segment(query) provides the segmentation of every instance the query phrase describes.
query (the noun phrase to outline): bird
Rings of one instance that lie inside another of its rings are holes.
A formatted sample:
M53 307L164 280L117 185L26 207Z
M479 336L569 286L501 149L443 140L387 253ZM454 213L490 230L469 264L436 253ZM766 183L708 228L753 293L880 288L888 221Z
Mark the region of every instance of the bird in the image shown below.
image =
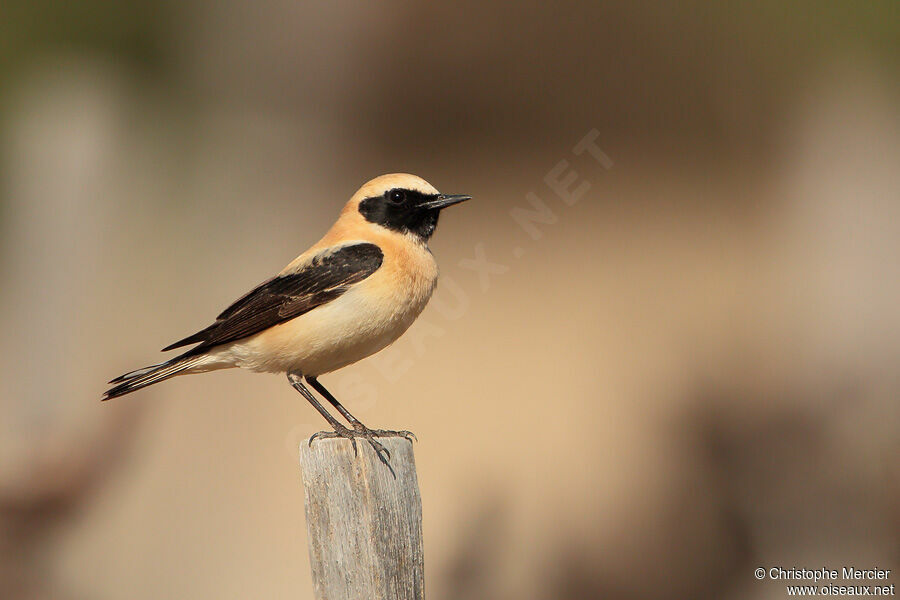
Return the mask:
M322 375L346 367L387 347L401 336L423 311L437 285L438 267L428 244L443 209L470 200L472 196L443 194L419 176L403 173L381 175L365 183L346 203L332 228L318 241L279 272L232 303L209 326L166 347L162 351L194 346L172 359L113 378L101 400L114 399L176 376L236 367L265 373L285 373L291 386L315 408L333 429L313 435L308 443L320 437L350 438L355 452L357 438L367 441L386 465L391 455L375 438L413 435L408 431L370 429L348 411L317 379ZM304 382L318 392L350 425L346 427L319 402Z

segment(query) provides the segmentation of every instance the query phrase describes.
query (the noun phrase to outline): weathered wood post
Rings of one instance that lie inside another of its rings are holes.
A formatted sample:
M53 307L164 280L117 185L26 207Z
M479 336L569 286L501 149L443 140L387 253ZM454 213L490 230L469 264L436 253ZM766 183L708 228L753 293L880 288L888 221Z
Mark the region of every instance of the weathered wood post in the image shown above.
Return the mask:
M316 439L311 447L305 439L300 452L302 479L304 487L308 544L316 600L422 600L424 596L424 571L421 503L411 441L399 438L378 438L391 455L391 470L379 460L371 446L359 439L357 456L349 440L336 438Z

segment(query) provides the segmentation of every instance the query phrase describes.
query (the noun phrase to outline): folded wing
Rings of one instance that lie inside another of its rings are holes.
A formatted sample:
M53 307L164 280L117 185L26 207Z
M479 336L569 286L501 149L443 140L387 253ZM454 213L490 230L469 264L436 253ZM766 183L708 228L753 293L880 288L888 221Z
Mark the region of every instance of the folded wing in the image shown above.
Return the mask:
M339 297L355 284L367 278L379 268L383 261L383 253L377 245L369 243L358 243L325 250L311 259L300 271L275 277L261 284L223 311L212 325L165 348L165 351L192 344L199 343L190 353L201 352L211 347L249 336L310 311Z

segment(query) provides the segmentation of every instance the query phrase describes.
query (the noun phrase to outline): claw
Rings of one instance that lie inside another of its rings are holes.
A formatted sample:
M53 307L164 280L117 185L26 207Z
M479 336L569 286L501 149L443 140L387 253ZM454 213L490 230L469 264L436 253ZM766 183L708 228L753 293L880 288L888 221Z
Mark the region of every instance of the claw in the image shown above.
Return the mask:
M380 461L389 469L393 477L396 479L396 474L389 461L391 456L389 451L382 445L371 437L366 437L373 448Z
M374 439L376 437L368 431L364 433L361 432L361 437L365 437L378 455L380 459L384 462L386 456L386 460L390 460L391 456L390 451L385 448L381 443Z

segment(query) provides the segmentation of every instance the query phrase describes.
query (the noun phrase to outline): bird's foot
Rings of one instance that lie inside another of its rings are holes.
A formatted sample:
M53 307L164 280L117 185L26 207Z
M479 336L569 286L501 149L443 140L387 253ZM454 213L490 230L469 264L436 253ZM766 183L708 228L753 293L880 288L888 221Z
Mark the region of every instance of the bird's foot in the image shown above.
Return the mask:
M360 423L352 429L342 426L335 427L334 431L320 431L309 438L310 446L314 440L321 438L342 438L349 439L353 445L354 455L358 454L356 439L361 438L366 440L372 447L381 462L390 468L389 461L391 457L390 452L375 438L396 437L402 437L411 442L418 439L411 431L375 430L367 428Z

